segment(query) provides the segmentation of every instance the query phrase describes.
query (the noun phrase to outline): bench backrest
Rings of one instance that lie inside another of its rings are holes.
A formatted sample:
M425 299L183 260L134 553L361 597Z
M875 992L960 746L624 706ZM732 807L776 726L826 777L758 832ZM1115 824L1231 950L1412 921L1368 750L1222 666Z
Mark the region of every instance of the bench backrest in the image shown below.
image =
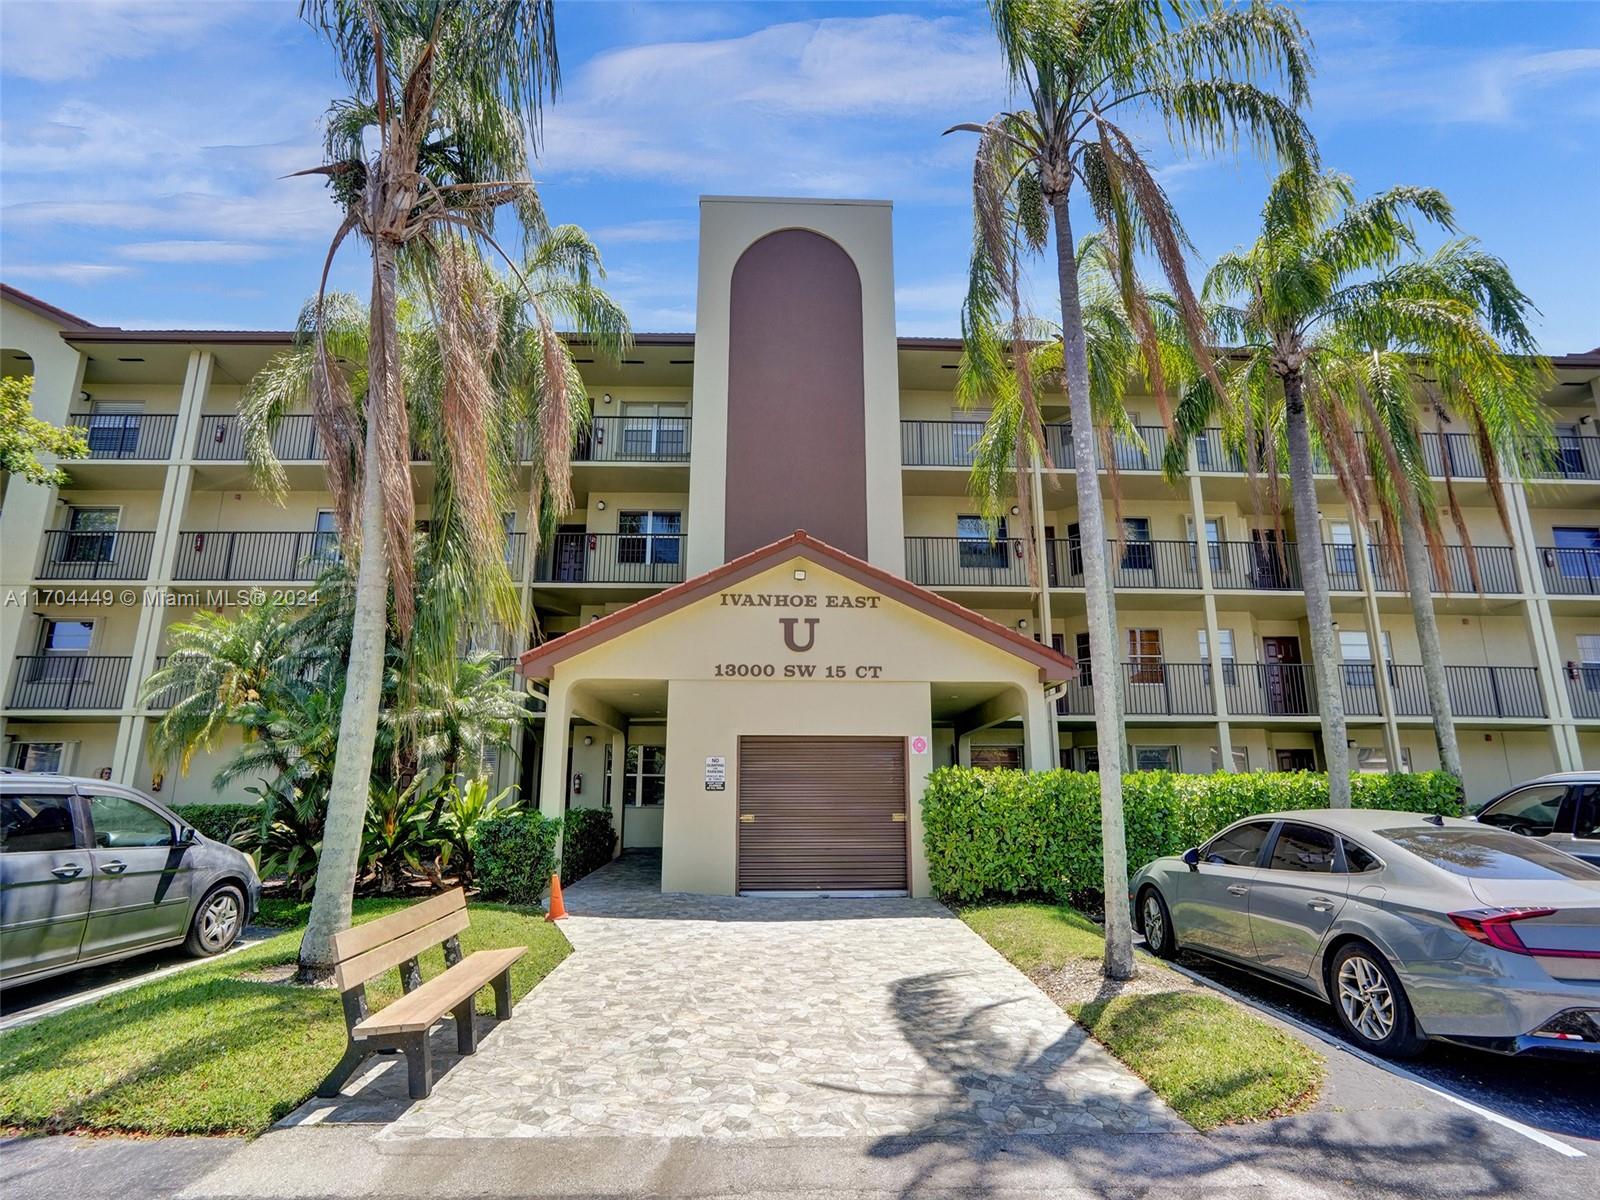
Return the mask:
M336 983L341 992L353 988L459 933L468 927L464 891L458 888L408 907L403 911L344 930L333 937L333 949L337 960Z

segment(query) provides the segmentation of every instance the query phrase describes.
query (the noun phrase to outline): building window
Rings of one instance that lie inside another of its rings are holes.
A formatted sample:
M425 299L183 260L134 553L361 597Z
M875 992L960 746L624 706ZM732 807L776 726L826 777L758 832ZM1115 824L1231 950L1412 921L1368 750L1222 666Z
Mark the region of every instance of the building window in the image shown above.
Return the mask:
M1174 745L1132 745L1130 757L1132 768L1138 771L1159 771L1178 772L1180 760L1178 747Z
M959 466L972 464L990 414L988 410L976 411L955 410L952 414L951 435L952 461Z
M1600 575L1600 527L1568 527L1554 526L1552 530L1557 572L1565 578L1593 580Z
M1237 674L1234 635L1232 629L1218 629L1220 657L1222 662L1223 681L1226 686L1236 686ZM1197 632L1199 657L1202 664L1202 674L1207 686L1211 681L1211 672L1208 631L1201 627Z
M1358 773L1371 774L1387 773L1391 769L1387 752L1384 747L1363 747L1356 747L1356 769ZM1401 754L1402 771L1411 772L1411 757L1409 749L1402 747Z
M681 513L646 510L620 512L618 518L617 562L631 564L675 564L680 561L681 539Z
M1600 692L1600 635L1579 635L1576 640L1579 666L1586 690L1593 692Z
M64 757L64 742L18 742L11 745L9 766L25 771L52 774L62 772Z
M679 458L687 455L686 426L687 406L682 404L628 403L623 405L622 457L633 459Z
M1082 747L1077 750L1080 771L1091 773L1098 773L1099 769L1098 747Z
M88 653L92 644L94 623L90 621L44 619L42 628L40 647L42 654L49 656L73 655L80 656Z
M1077 677L1079 686L1089 688L1093 686L1092 671L1092 664L1089 633L1081 632L1075 635L1075 662L1078 673Z
M1165 681L1160 629L1129 629L1128 634L1130 683L1161 683Z
M1123 520L1124 540L1122 568L1126 570L1149 571L1153 569L1153 549L1150 538L1150 519L1141 517L1131 517Z
M623 803L630 807L659 807L664 804L665 786L665 747L631 744L626 747L624 760L625 768L623 795Z
M91 455L95 457L137 457L139 437L144 407L143 402L113 401L94 401L87 434L87 440Z
M970 749L971 765L976 768L997 769L1020 769L1022 760L1022 747L1014 745L973 745Z
M312 569L319 573L337 564L340 557L337 522L334 510L319 510L315 520L310 559Z
M1233 769L1234 773L1247 773L1249 769L1248 747L1234 747L1232 751ZM1222 770L1219 748L1212 745L1209 749L1211 773L1215 773Z
M964 568L1005 569L1009 566L1007 525L1003 518L996 524L994 540L990 540L988 523L981 516L968 514L957 516L957 531L960 566Z
M1352 526L1349 522L1335 521L1329 523L1329 537L1332 544L1330 566L1335 573L1345 576L1355 576L1357 566Z
M107 563L113 560L116 533L121 511L114 507L74 507L69 510L67 543L64 548L63 561L75 563Z

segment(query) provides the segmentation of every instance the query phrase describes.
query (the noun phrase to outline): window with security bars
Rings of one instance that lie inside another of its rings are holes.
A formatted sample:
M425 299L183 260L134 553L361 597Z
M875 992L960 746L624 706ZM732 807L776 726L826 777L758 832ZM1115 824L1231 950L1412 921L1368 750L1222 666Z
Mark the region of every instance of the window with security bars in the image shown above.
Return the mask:
M677 564L680 560L682 519L680 512L644 511L622 511L618 517L617 562L631 564Z

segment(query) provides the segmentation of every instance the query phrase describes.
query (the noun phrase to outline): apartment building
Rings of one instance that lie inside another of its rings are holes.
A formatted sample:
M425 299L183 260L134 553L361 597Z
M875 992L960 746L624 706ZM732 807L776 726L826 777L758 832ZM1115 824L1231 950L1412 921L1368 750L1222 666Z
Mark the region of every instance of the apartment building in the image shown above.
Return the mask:
M966 485L984 414L959 411L953 395L959 341L895 336L891 207L883 203L712 198L702 200L696 334L640 333L625 363L582 362L594 419L573 457L574 508L549 544L532 546L521 514L507 516L507 559L549 638L520 663L540 710L530 737L496 768L556 814L569 805L609 806L625 847L663 846L663 886L705 892L778 889L927 890L916 799L927 772L944 763L1095 768L1094 680L1086 669L1086 621L1065 398L1044 400L1057 477L1040 488L1046 562L1041 593L1015 520L992 542ZM336 548L312 418L291 416L277 436L292 488L283 508L252 490L235 413L242 385L290 338L286 332L135 331L100 327L7 287L0 338L4 374L33 374L36 412L87 429L91 453L59 491L11 480L4 500L0 672L5 763L113 777L180 803L207 799L225 744L181 774L153 772L144 743L161 706L139 704L140 683L163 659L168 629L201 607L229 609L246 589L307 589ZM1312 652L1294 542L1315 538L1330 569L1353 761L1364 772L1438 765L1405 583L1325 475L1316 530L1257 514L1244 468L1213 433L1193 447L1187 479L1174 488L1158 471L1167 441L1152 398L1131 400L1139 437L1114 444L1124 528L1112 551L1123 692L1133 765L1181 771L1315 769L1323 765ZM1501 526L1472 438L1446 428L1427 442L1442 490L1447 466L1472 535L1433 586L1470 794L1479 798L1531 774L1600 764L1600 351L1561 356L1548 399L1561 453L1545 476L1507 485L1513 537Z

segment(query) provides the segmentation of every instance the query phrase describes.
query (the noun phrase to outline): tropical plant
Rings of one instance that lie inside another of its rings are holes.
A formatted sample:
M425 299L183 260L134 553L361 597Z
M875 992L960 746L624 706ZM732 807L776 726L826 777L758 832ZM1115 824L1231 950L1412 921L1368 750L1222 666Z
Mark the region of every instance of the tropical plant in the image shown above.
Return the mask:
M259 788L251 787L246 791L262 798L258 818L254 825L245 827L233 836L234 844L255 855L259 873L265 878L280 880L286 889L303 898L314 890L327 810L326 781L314 779L297 784L284 775Z
M437 825L445 864L453 863L462 882L468 885L474 878L473 837L482 822L521 812L522 807L514 787L507 787L496 794L490 795L488 780L479 776L464 782L454 781L444 793L439 804Z
M1276 178L1263 209L1260 232L1250 248L1224 255L1214 264L1203 285L1209 319L1232 354L1217 364L1225 392L1209 377L1199 378L1183 399L1167 465L1170 473L1181 467L1182 445L1220 418L1227 438L1248 458L1252 480L1264 451L1269 474L1266 507L1276 514L1282 470L1287 468L1301 578L1316 669L1313 673L1333 807L1350 805L1350 772L1343 698L1343 665L1334 628L1314 478L1318 451L1333 473L1360 528L1368 522L1368 475L1375 475L1378 512L1405 553L1431 701L1443 715L1441 749L1459 770L1431 598L1430 547L1444 557L1415 407L1419 386L1401 381L1408 355L1441 354L1452 395L1460 399L1475 385L1489 407L1470 401L1464 412L1502 448L1534 435L1527 398L1511 399L1524 370L1504 360L1468 295L1484 294L1492 327L1515 338L1524 300L1465 244L1456 244L1428 262L1407 260L1418 252L1415 221L1453 230L1453 210L1438 190L1401 185L1360 201L1344 175L1290 170Z
M1127 315L1153 369L1159 362L1148 302L1136 285L1135 256L1152 252L1170 286L1196 361L1208 367L1207 330L1186 276L1184 237L1175 212L1130 132L1130 122L1154 117L1180 145L1205 151L1232 148L1242 137L1298 165L1314 161L1315 147L1297 108L1306 102L1310 70L1303 27L1287 8L1260 0L1247 6L1155 0L991 0L990 9L1013 91L1023 104L982 123L955 126L979 134L974 170L974 242L962 322L969 395L989 386L1017 386L1014 462L1023 473L1050 461L1030 371L1008 371L1008 359L1026 352L1029 325L1021 303L1023 259L1055 242L1066 391L1070 407L1092 670L1095 676L1107 894L1117 894L1126 881L1120 778L1123 738L1105 530L1098 474L1090 368L1070 203L1075 182L1106 236ZM1134 973L1131 925L1123 905L1108 905L1105 974L1125 979ZM1165 419L1169 416L1164 377L1152 380Z
M397 782L374 783L367 808L361 854L364 868L377 878L380 892L387 894L395 890L404 870L415 861L432 839L431 812L435 802L429 788L434 776L418 775L402 788Z
M416 679L411 687L402 689L403 702L386 709L383 720L392 737L414 754L418 769L431 769L448 779L481 769L490 748L512 744L512 734L527 717L525 696L511 686L516 674L507 661L488 651L450 659L435 672Z
M1418 639L1422 673L1442 769L1460 779L1463 770L1434 602L1434 578L1450 591L1463 583L1482 593L1477 555L1455 486L1452 444L1445 423L1460 420L1476 450L1506 538L1516 538L1502 480L1545 458L1554 447L1548 412L1540 401L1550 376L1528 322L1533 303L1515 284L1507 265L1469 240L1451 240L1426 257L1412 258L1384 272L1385 283L1412 302L1437 306L1428 326L1405 333L1370 323L1334 322L1321 375L1367 435L1358 446L1372 485L1370 505L1358 478L1347 496L1355 522L1365 525L1376 516L1382 546L1399 554ZM1463 550L1468 579L1458 578L1443 536L1445 519L1431 475L1436 465L1443 469L1445 508ZM1427 422L1440 450L1434 463L1425 452Z
M46 466L37 456L46 453L61 459L78 459L88 456L89 448L84 430L58 427L33 415L31 397L33 376L9 376L0 379L0 479L9 482L9 476L15 475L29 482L60 487L70 483L67 473L59 466Z
M348 926L379 721L390 603L402 638L410 636L414 618L410 423L406 405L398 292L402 267L428 282L449 416L445 426L467 481L484 475L471 469L488 452L481 412L494 394L484 345L495 342L494 310L472 281L475 245L494 242L495 213L509 207L518 227L538 233L547 225L528 171L527 154L544 95L559 83L552 5L544 0L304 0L301 14L334 48L351 95L332 104L326 119L325 162L310 171L326 175L344 217L329 249L328 264L352 231L369 245L372 269L364 406L357 410L348 377L324 338L321 293L314 311L312 399L329 460L329 481L343 542L358 563L343 715L321 874L300 956L302 978L322 977L332 969L332 935ZM498 514L468 500L462 518L473 527L472 548L497 550ZM562 411L544 417L553 430L570 430L565 370L546 375L546 402ZM553 326L544 342L551 363L559 357Z
M496 814L477 823L471 838L479 885L485 896L503 898L514 905L537 905L558 863L557 846L562 824L532 809L508 814Z

